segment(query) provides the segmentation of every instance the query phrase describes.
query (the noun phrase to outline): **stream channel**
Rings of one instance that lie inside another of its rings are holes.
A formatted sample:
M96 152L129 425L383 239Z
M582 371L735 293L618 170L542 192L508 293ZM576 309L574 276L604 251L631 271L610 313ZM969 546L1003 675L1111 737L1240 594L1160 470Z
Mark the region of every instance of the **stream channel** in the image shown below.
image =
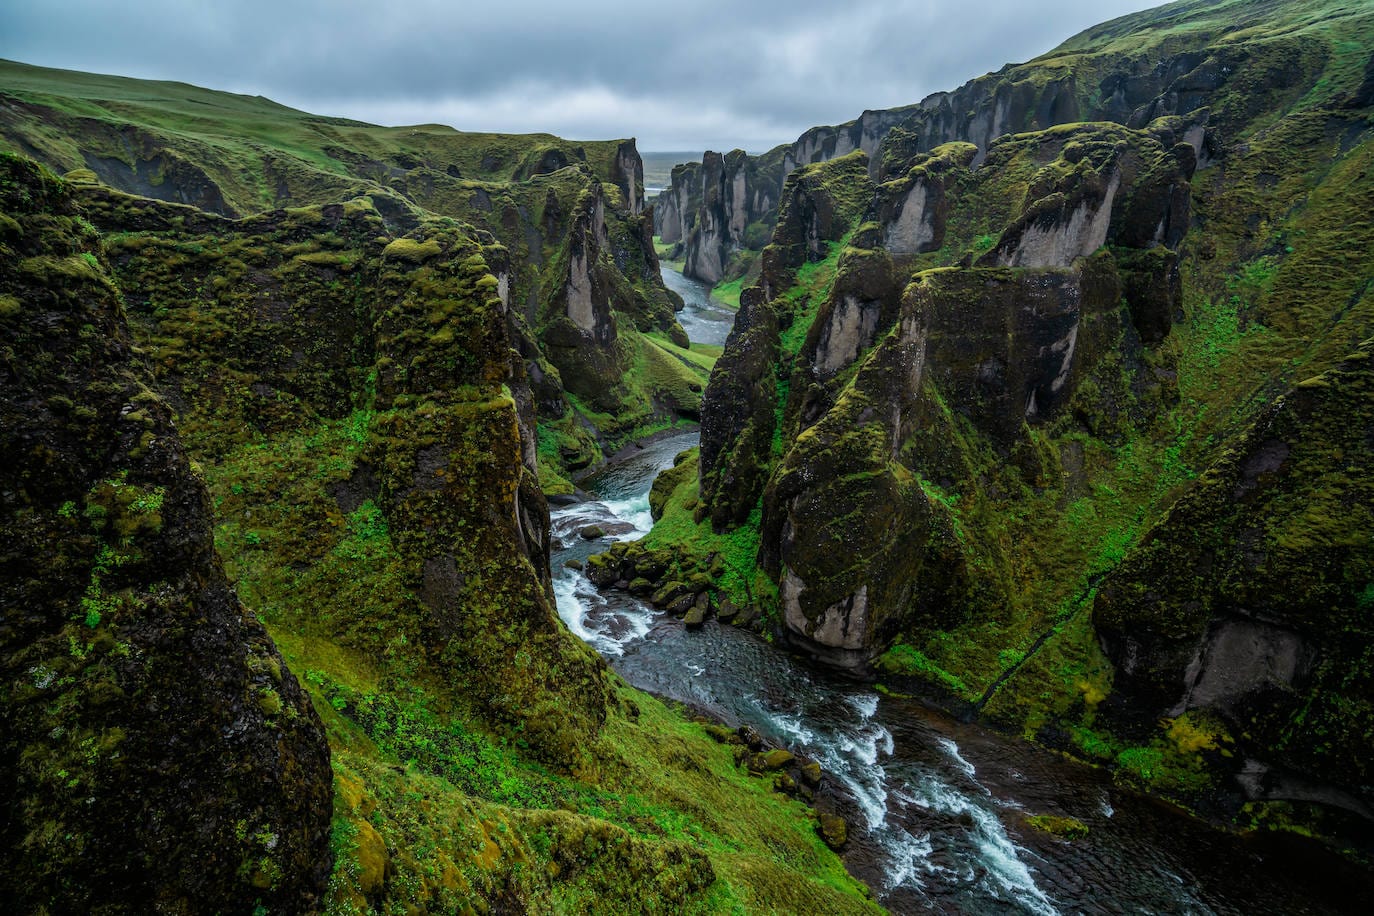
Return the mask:
M1372 879L1330 856L1294 845L1260 844L1221 833L1114 785L1109 774L1068 760L1014 738L954 720L915 701L884 695L785 653L753 634L711 621L692 633L673 617L622 592L601 593L564 561L605 551L612 540L640 538L651 526L647 495L653 479L680 451L698 444L695 430L655 440L581 481L591 500L553 510L555 588L559 613L572 632L592 645L622 677L638 688L700 709L731 726L751 725L766 739L819 761L844 798L850 838L842 856L849 867L893 913L1086 913L1285 914L1362 912L1374 895ZM664 267L664 281L687 302L678 319L695 342L723 343L734 315L710 301L708 288ZM1072 815L1090 828L1087 836L1073 841L1051 836L1024 825L1028 814ZM594 523L618 534L586 542L577 531Z

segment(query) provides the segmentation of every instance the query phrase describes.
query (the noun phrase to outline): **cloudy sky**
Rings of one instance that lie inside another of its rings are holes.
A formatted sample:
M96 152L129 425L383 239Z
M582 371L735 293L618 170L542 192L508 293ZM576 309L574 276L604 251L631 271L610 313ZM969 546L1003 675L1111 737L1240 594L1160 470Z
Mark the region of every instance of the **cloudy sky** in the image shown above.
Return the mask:
M512 132L546 131L577 139L637 136L640 150L762 149L793 140L809 126L849 121L864 109L905 105L1012 61L1029 59L1092 24L1158 4L1157 0L795 0L742 3L711 0L665 4L599 0L508 0L476 4L466 0L191 0L0 0L0 57L47 66L187 82L223 90L263 95L296 108L390 125L437 122L464 129Z

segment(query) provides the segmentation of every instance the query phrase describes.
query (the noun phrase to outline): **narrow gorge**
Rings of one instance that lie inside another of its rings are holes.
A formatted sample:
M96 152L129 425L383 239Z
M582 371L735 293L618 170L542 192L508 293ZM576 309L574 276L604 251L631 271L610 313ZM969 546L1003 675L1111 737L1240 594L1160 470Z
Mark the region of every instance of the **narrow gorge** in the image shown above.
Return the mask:
M20 914L775 913L1361 913L1374 878L1374 9L1361 0L1183 0L1091 27L1044 54L898 108L876 109L760 153L707 151L675 165L651 194L638 142L371 124L306 113L257 96L0 61L0 900Z

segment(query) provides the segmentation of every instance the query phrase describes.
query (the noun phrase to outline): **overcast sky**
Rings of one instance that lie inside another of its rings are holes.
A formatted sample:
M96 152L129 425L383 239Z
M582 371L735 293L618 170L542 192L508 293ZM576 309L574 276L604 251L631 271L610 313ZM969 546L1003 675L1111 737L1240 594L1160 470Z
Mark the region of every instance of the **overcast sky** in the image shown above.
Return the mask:
M599 0L511 0L478 3L462 0L149 0L0 0L0 57L47 66L193 83L211 88L261 95L309 111L391 125L438 122L466 130L513 132L547 131L577 140L637 136L641 151L745 148L757 152L794 139L809 126L847 121L863 110L909 104L1005 64L1033 58L1089 25L1159 4L1154 0L764 0L746 3L708 0L662 4Z

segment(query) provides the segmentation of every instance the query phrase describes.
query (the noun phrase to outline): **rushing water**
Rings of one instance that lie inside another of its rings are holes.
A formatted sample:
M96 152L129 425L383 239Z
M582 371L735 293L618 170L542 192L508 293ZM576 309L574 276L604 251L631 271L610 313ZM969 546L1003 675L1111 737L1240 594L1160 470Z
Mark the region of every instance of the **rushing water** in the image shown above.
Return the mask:
M723 345L733 320L734 314L717 301L710 297L710 286L695 280L687 278L679 272L665 266L661 270L665 285L683 298L686 307L677 315L679 322L687 333L690 340L696 343Z
M766 738L819 761L845 798L850 831L845 862L894 913L1330 913L1366 911L1351 902L1374 899L1370 879L1320 856L1294 861L1292 850L1259 848L1214 831L1115 787L1106 775L1016 740L951 720L911 701L890 697L805 664L751 634L709 621L699 632L623 593L600 593L563 561L603 551L611 540L637 538L651 527L647 496L654 475L698 440L694 432L655 441L581 483L594 499L553 512L557 610L572 631L595 647L626 680L642 689L698 707L732 726L750 724ZM1071 815L1090 827L1088 837L1072 841L1052 837L1025 826L1024 817L1041 813ZM614 534L588 543L577 532L592 523Z

